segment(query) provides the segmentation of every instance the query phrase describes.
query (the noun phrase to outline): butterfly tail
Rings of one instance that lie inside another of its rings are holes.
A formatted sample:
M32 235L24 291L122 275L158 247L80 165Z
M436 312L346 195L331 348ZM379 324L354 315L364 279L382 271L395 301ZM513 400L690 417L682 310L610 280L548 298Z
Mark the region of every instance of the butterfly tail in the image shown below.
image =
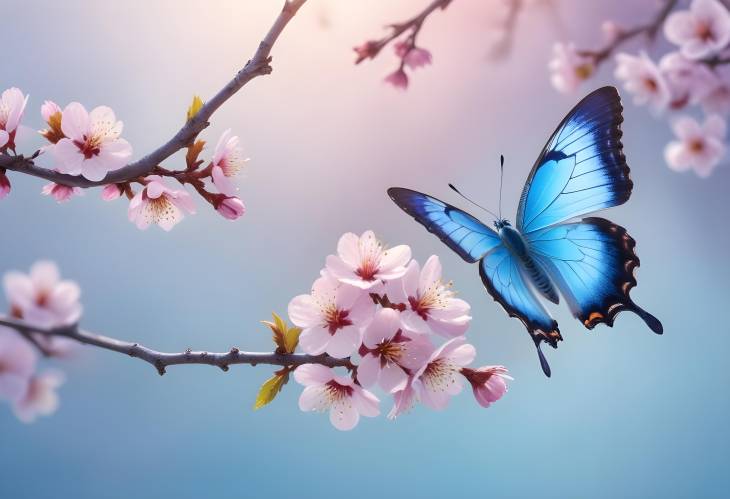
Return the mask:
M533 337L536 347L541 367L546 377L551 378L551 370L550 366L543 353L541 349L541 345L542 341L541 338Z
M632 301L628 304L627 309L637 314L655 334L663 334L663 326L661 322L654 316L637 305Z

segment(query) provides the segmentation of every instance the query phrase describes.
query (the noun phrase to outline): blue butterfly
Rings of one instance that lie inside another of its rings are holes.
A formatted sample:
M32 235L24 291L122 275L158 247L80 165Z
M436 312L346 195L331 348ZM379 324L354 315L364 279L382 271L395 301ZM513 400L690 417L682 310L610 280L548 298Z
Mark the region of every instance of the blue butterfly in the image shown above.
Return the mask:
M628 295L636 283L633 273L640 262L634 250L635 242L625 229L603 218L591 217L576 221L570 219L622 204L629 199L633 185L622 149L621 137L622 107L617 89L606 86L593 92L578 103L564 119L550 138L529 174L520 199L515 227L508 221L495 215L494 231L466 212L425 194L402 188L389 188L388 193L392 200L469 263L479 262L479 274L488 292L510 315L521 320L534 341L544 373L549 377L551 370L539 346L543 341L555 348L562 338L557 324L538 298L538 294L557 305L561 293L574 316L589 329L602 322L612 327L616 314L627 309L640 316L652 331L662 335L663 327L660 321L634 303Z

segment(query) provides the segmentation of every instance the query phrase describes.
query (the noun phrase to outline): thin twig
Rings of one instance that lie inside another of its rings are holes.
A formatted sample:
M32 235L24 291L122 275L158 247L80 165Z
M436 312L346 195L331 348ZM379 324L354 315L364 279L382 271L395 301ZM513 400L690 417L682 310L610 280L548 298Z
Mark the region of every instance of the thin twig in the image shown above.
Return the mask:
M36 165L33 159L19 155L15 156L5 153L0 153L0 168L14 171L49 180L62 185L85 188L115 183L124 183L148 174L163 161L192 143L201 131L209 125L208 121L216 110L251 80L258 76L271 74L272 70L270 53L276 41L286 26L306 0L286 0L283 8L256 51L254 55L238 73L219 92L206 102L193 119L189 121L167 142L141 159L122 168L111 172L102 181L91 181L81 176L62 174Z
M318 355L311 355L298 353L282 354L274 352L244 352L233 346L229 351L219 353L203 351L193 351L189 349L179 353L167 353L154 350L137 343L128 342L82 330L75 326L51 329L38 328L18 319L3 317L0 321L0 325L14 329L26 337L32 333L53 337L63 337L85 344L120 353L145 361L155 367L160 375L165 374L167 366L186 364L199 364L215 366L226 372L231 364L245 364L253 366L260 364L282 366L297 366L310 363L323 365L329 367L344 367L351 371L355 369L349 358L341 359L332 357L326 354Z

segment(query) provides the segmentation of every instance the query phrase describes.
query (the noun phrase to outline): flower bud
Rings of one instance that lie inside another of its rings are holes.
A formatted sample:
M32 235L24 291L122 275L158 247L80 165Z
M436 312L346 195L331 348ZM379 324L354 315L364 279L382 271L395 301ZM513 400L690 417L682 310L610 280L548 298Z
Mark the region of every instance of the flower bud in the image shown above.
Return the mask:
M226 197L221 200L216 207L216 210L225 218L229 220L235 220L242 216L245 212L245 204L237 197Z

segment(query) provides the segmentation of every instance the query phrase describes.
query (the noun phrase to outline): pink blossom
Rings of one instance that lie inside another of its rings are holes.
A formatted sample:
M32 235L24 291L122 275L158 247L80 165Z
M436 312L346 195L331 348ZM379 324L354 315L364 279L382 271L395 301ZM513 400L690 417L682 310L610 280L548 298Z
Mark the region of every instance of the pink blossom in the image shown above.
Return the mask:
M121 196L123 192L119 185L115 184L107 184L102 190L101 198L105 201L111 201L117 199Z
M601 25L601 30L604 36L606 43L610 44L615 42L620 36L624 34L624 30L617 24L613 21L609 20L605 20Z
M13 87L4 91L0 97L0 149L7 148L15 150L15 136L21 120L29 97L24 95L18 88Z
M63 112L59 105L52 101L46 100L41 107L41 113L42 117L46 123L50 123L52 117L58 114Z
M232 179L234 177L238 175L248 159L243 158L243 153L239 144L240 140L237 136L233 136L231 130L229 129L223 133L218 142L214 152L212 174L212 180L214 184L220 192L228 196L234 196L238 189Z
M404 70L401 68L397 69L397 70L385 77L384 81L390 84L394 87L401 90L406 90L409 82L408 77Z
M13 271L6 273L4 277L4 288L7 299L11 306L11 315L22 319L35 326L42 328L50 328L70 325L78 322L83 308L79 302L80 288L75 282L68 280L61 280L57 266L51 261L39 261L32 265L29 274Z
M96 107L89 114L81 103L74 102L65 107L62 113L61 129L66 138L60 139L52 149L58 163L56 167L60 172L75 175L81 175L92 181L101 181L108 173L124 166L132 155L132 146L125 140L120 138L123 126L122 121L117 121L113 110L105 106Z
M551 75L551 81L555 89L562 93L571 93L577 90L580 84L592 76L595 71L595 62L594 57L580 54L573 43L556 43L553 47L553 56L548 65Z
M9 180L4 171L0 172L0 199L4 198L10 193L11 189L11 185Z
M396 55L401 58L406 65L412 69L416 69L432 63L432 55L428 50L418 47L413 47L407 42L399 42L394 45Z
M69 201L74 195L79 196L83 195L83 189L76 187L71 187L54 183L49 183L42 187L42 194L52 196L56 201L60 203Z
M723 65L718 67L711 73L712 77L707 89L700 97L700 103L706 114L711 114L715 113L723 115L730 115L730 67Z
M716 77L706 65L688 59L679 52L671 52L662 57L659 62L659 68L668 83L671 95L671 106L678 109L689 103L693 104L705 97L715 84Z
M58 409L59 403L59 398L55 390L65 382L65 376L60 371L50 370L42 373L31 378L26 391L24 395L13 403L13 410L17 418L24 423L33 423L38 416L47 416L52 414Z
M679 140L671 142L665 147L665 158L669 167L674 170L680 172L694 170L697 175L704 178L709 176L725 154L726 148L724 141L726 130L726 123L722 118L716 115L709 115L702 125L689 116L684 116L676 120L672 127L675 134Z
M408 380L408 373L414 372L422 366L434 349L428 339L420 335L414 335L410 336L402 330L398 312L389 308L385 308L378 311L374 318L365 330L363 338L363 345L360 350L362 360L358 366L357 379L362 386L367 388L377 383L385 392L393 392L405 390Z
M233 196L231 197L225 197L217 204L216 209L218 213L228 220L235 220L241 217L245 212L245 204L237 197Z
M375 395L355 384L350 377L336 376L333 369L317 364L305 364L298 367L294 373L294 379L305 387L299 399L299 407L304 412L315 411L322 412L329 409L330 420L334 427L343 431L351 430L358 424L360 416L375 417L379 414L379 400Z
M614 74L617 79L624 81L624 88L633 95L635 104L639 105L650 104L657 110L664 110L669 104L671 100L670 90L664 76L654 62L649 58L645 52L641 52L638 56L622 53L616 54L616 69Z
M353 233L346 233L339 240L337 247L337 255L331 255L326 258L326 269L336 280L366 290L371 289L380 284L381 282L400 278L405 274L407 264L411 258L411 249L406 245L402 245L389 249L385 249L382 243L377 240L373 231L367 230L359 237Z
M169 188L160 176L154 175L144 178L147 183L143 189L137 193L131 201L128 211L129 220L136 224L139 229L145 230L152 224L156 224L166 231L170 230L184 218L184 211L192 214L196 212L194 203L189 193L183 189L177 190Z
M688 10L683 10L672 13L667 19L664 25L664 33L669 41L679 46L683 55L691 59L702 59L716 54L727 46L730 41L730 13L718 0L693 0Z
M512 380L506 368L502 366L487 366L476 369L464 368L460 371L469 382L472 386L474 396L480 405L486 408L501 398L507 391L507 385L505 380Z
M0 331L0 398L12 401L18 400L27 392L31 377L35 369L37 358L36 354L29 342L22 338L15 331L2 327Z
M394 405L388 415L388 419L394 419L412 409L418 399L418 395L413 385L414 379L413 375L409 375L406 385L404 389L393 393Z
M451 285L442 283L442 268L438 256L434 255L427 260L422 270L416 261L411 262L404 277L400 283L400 287L394 286L389 289L391 301L407 304L406 308L401 314L403 324L408 330L424 333L434 333L449 338L461 335L467 330L471 320L469 304L465 301L455 297L455 293L451 290Z
M302 351L316 356L325 352L336 358L345 358L355 352L361 343L361 329L373 315L375 307L367 293L364 293L358 288L341 283L326 275L316 280L312 288L311 294L297 296L290 301L288 308L289 317L296 326L303 328L299 341Z
M430 358L422 368L417 371L414 377L413 385L421 402L432 409L439 410L446 407L451 396L458 394L461 390L462 386L459 374L462 368L469 364L475 359L476 352L473 346L466 343L465 337L456 337L445 343L432 354Z

